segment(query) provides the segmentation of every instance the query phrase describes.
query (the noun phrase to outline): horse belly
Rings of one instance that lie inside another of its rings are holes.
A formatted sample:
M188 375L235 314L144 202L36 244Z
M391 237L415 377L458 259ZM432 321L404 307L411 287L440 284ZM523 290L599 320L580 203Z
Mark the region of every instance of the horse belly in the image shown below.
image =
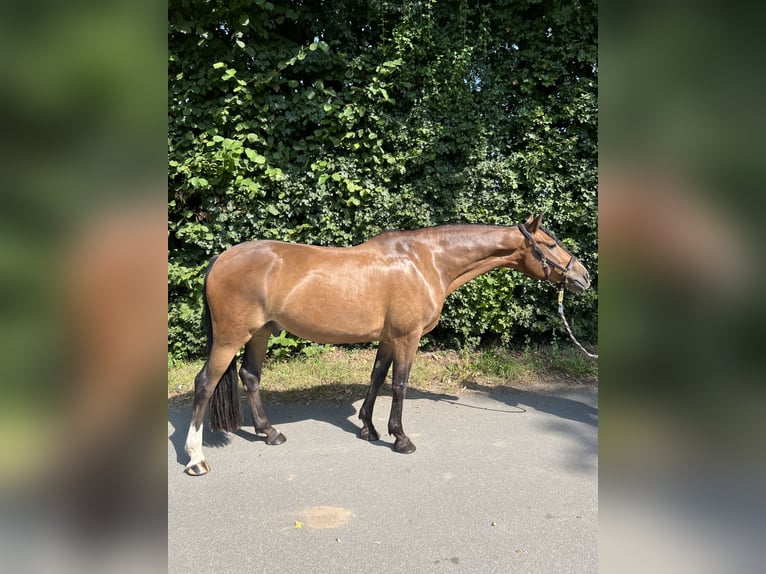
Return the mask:
M302 338L319 343L336 344L358 343L379 340L385 323L385 307L359 289L344 289L336 285L318 285L314 284L293 290L285 299L273 319L287 331Z

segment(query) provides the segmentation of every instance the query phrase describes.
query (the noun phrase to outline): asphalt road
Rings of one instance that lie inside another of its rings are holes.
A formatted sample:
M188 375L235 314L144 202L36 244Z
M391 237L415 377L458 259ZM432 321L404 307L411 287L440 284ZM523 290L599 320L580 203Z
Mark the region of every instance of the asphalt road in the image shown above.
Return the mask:
M367 573L581 573L597 571L597 386L578 386L564 390L541 393L508 390L490 394L474 392L456 396L410 393L404 407L404 428L417 447L414 454L402 455L391 450L392 438L385 434L391 397L379 397L374 422L382 437L378 443L368 443L357 438L359 402L337 404L265 404L271 422L289 438L282 446L268 446L247 427L234 434L205 432L205 453L213 471L204 477L189 477L182 472L187 457L183 450L191 406L168 409L168 572L181 574L210 573Z

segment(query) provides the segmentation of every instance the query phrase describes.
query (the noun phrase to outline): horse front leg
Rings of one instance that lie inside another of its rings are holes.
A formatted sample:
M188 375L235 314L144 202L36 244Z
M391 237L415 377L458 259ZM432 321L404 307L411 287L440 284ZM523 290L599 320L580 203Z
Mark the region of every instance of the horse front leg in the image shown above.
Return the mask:
M362 422L363 426L360 432L360 438L370 441L375 441L379 440L379 435L374 426L372 420L373 412L375 403L379 390L386 378L393 359L393 351L392 346L388 343L381 341L377 351L371 376L371 382L364 401L359 413L359 417Z
M393 398L388 427L389 433L395 437L394 450L401 453L408 454L415 451L416 447L404 432L402 422L403 404L405 397L410 372L419 340L415 338L404 341L395 346L393 364Z

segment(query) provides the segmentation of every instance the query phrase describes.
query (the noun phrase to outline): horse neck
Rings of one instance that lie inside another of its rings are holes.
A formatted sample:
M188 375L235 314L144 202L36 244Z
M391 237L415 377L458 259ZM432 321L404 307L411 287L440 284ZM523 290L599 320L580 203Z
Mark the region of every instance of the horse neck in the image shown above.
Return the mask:
M470 226L448 226L439 231L440 236L433 251L435 264L441 275L442 283L445 289L445 297L467 282L491 270L504 266L517 267L521 258L519 248L523 246L523 237L516 227Z

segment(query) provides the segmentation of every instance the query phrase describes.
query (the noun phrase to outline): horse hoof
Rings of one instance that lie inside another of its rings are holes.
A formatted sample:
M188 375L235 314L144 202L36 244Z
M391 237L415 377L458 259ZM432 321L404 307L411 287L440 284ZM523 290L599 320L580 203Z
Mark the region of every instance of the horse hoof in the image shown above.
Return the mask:
M373 429L363 428L360 432L360 438L364 440L372 442L379 440L379 436L377 432Z
M282 444L288 440L281 432L276 431L275 433L269 433L266 440L266 444L271 445L278 445Z
M210 472L210 466L204 459L198 463L190 465L185 468L184 472L190 476L201 476L206 474Z
M404 454L409 454L415 451L416 449L415 445L412 443L408 437L401 439L396 439L394 446L395 451Z

